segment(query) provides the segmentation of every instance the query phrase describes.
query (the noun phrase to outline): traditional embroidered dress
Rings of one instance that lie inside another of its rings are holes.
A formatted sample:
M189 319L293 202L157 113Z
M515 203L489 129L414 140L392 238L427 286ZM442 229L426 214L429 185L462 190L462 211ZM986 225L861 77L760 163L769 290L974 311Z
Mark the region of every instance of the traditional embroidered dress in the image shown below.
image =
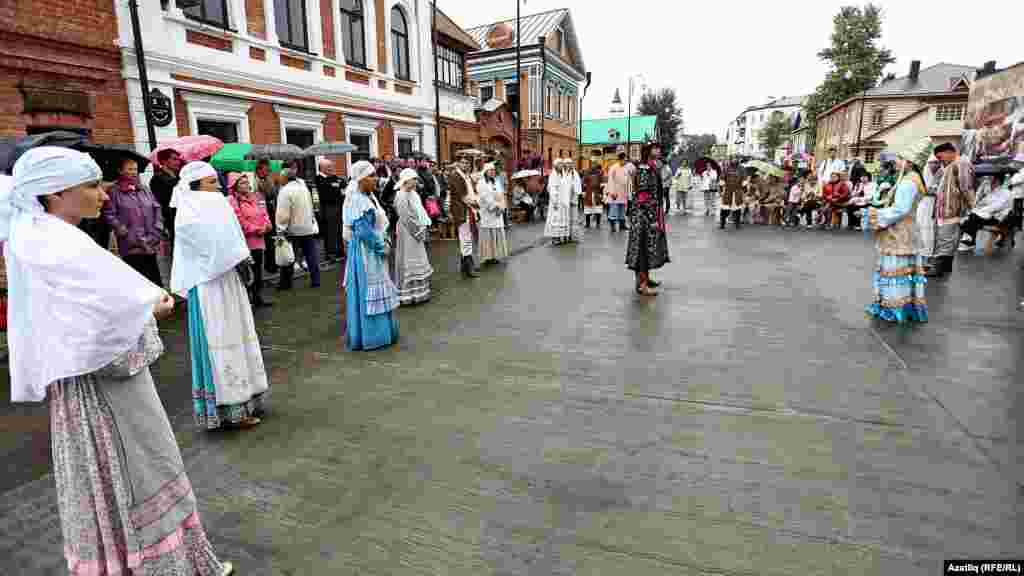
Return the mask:
M952 266L959 241L961 220L964 213L970 210L974 202L975 186L975 172L972 164L965 158L960 157L944 167L936 189L935 208L936 224L934 256L944 265L944 272L948 273L952 271Z
M916 208L925 191L925 186L918 175L911 173L903 176L897 186L894 203L891 207L869 210L868 224L875 233L876 245L879 255L873 278L875 301L867 307L868 314L890 322L927 322L928 314L925 291L927 281L924 275L923 260L915 251L913 235Z
M584 217L588 226L591 217L595 216L597 220L597 226L600 227L600 218L603 213L602 192L601 187L603 175L601 167L595 163L583 176L583 187Z
M26 152L14 167L15 189L0 193L0 239L10 239L5 248L10 277L11 313L11 401L38 402L49 396L52 462L68 572L74 576L153 574L176 576L220 576L226 569L215 555L203 529L196 502L173 433L148 369L163 350L152 312L165 293L69 223L44 213L36 198L101 178L99 167L84 154L62 148L42 147Z
M398 324L392 311L399 306L398 293L388 274L386 258L388 250L385 240L385 233L389 224L387 216L377 200L359 190L358 184L361 179L372 175L373 169L369 162L361 161L355 165L343 209L344 237L348 244L348 255L344 283L346 299L346 347L350 350L373 350L390 346L398 341Z
M234 267L249 258L249 250L237 218L227 199L221 193L190 190L189 183L217 173L208 164L194 161L181 170L181 181L175 190L172 205L177 208L171 288L176 293L187 298L190 355L192 364L193 412L197 426L211 430L241 424L245 419L262 414L269 385L247 291Z
M430 299L431 291L430 281L434 271L429 260L425 243L429 233L431 221L425 210L415 189L411 190L399 189L396 195L395 206L398 217L398 223L396 235L395 258L397 270L397 286L400 304L407 305L424 302Z
M936 194L941 177L941 167L938 160L933 157L929 161L924 171L924 193L917 203L914 220L915 224L914 247L917 254L922 257L926 271L931 266L934 255L936 226L935 217Z
M569 239L574 196L574 184L571 175L556 169L550 175L548 179L548 190L550 199L545 230L545 237L563 241Z
M477 186L480 203L480 257L482 262L496 261L509 257L509 251L503 217L505 206L505 197L495 185L497 180L490 181L485 177L479 181Z
M655 168L648 164L637 164L635 183L634 207L630 214L630 225L626 256L626 267L635 272L646 272L660 268L670 261L668 249L664 217L659 205L660 177Z

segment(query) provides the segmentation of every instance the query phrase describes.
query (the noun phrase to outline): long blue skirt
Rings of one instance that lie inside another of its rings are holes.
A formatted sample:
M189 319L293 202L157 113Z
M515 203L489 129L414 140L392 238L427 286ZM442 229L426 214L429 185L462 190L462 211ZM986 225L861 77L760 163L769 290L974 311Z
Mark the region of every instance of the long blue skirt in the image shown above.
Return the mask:
M873 276L874 302L865 309L868 314L886 321L903 324L909 322L927 322L929 317L925 294L927 280L924 274L922 257L914 255L901 256L881 255Z
M397 321L392 312L367 316L367 293L369 289L362 249L357 240L353 239L348 245L347 274L347 285L345 289L346 309L346 348L351 351L373 350L387 347L397 342L399 336Z

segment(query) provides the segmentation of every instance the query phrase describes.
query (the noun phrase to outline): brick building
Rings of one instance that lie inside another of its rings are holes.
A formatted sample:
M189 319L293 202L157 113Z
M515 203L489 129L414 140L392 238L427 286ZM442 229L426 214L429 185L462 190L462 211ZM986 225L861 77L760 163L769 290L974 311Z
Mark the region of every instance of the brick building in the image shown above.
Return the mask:
M438 85L440 93L439 105L440 109L439 133L440 143L440 161L446 163L452 160L456 151L460 149L479 147L480 127L474 107L475 101L473 97L474 85L468 78L467 65L467 55L481 49L480 45L464 30L442 11L438 8L437 15L438 47ZM430 154L434 155L434 150L426 150Z
M522 119L521 149L541 154L549 168L553 159L561 157L572 158L576 155L580 83L584 81L586 72L570 13L566 8L520 17L520 78L516 74L516 20L512 19L466 30L483 49L469 55L469 75L476 85L474 89L480 111L481 143L485 148L510 151L514 143L515 119Z
M138 0L150 88L173 100L173 120L156 130L158 141L190 134L212 134L227 142L272 143L288 142L304 147L320 141L348 141L360 149L337 161L342 172L358 159L434 149L433 66L430 37L430 4L422 0ZM145 122L127 6L118 2L121 50L136 146L147 151Z
M25 135L61 128L90 134L96 142L107 144L126 144L132 141L132 129L125 83L121 77L121 55L115 44L119 29L113 3L72 3L55 0L12 0L0 2L0 137Z

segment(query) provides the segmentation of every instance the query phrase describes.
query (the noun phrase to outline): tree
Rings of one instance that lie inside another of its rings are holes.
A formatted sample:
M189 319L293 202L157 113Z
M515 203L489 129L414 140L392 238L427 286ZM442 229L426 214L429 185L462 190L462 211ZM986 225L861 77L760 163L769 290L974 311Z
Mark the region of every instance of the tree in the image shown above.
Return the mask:
M683 121L682 110L678 104L675 90L671 88L664 88L655 92L647 92L642 95L637 109L640 115L656 115L659 128L658 141L662 148L663 158L668 158L672 155Z
M698 158L705 156L709 156L712 148L716 142L716 137L712 134L705 133L697 135L683 135L680 139L677 155L687 162L692 167Z
M758 136L759 142L769 160L774 159L776 150L789 140L790 135L792 131L792 126L788 117L780 111L776 111L771 114L767 123L760 131Z
M863 6L843 6L833 19L833 29L830 46L818 52L818 58L830 64L831 68L824 80L809 98L806 106L805 125L809 127L812 141L816 138L816 121L818 116L839 103L876 85L885 67L895 61L891 51L877 44L881 38L882 8L869 2Z

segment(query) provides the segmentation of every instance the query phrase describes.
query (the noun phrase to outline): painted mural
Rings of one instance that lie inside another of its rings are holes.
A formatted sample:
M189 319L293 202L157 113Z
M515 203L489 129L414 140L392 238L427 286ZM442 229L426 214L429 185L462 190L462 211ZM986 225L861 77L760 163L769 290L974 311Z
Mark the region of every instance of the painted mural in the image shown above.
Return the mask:
M989 163L1024 162L1024 62L1003 71L975 81L971 88L965 120L962 146L965 155L974 161Z

